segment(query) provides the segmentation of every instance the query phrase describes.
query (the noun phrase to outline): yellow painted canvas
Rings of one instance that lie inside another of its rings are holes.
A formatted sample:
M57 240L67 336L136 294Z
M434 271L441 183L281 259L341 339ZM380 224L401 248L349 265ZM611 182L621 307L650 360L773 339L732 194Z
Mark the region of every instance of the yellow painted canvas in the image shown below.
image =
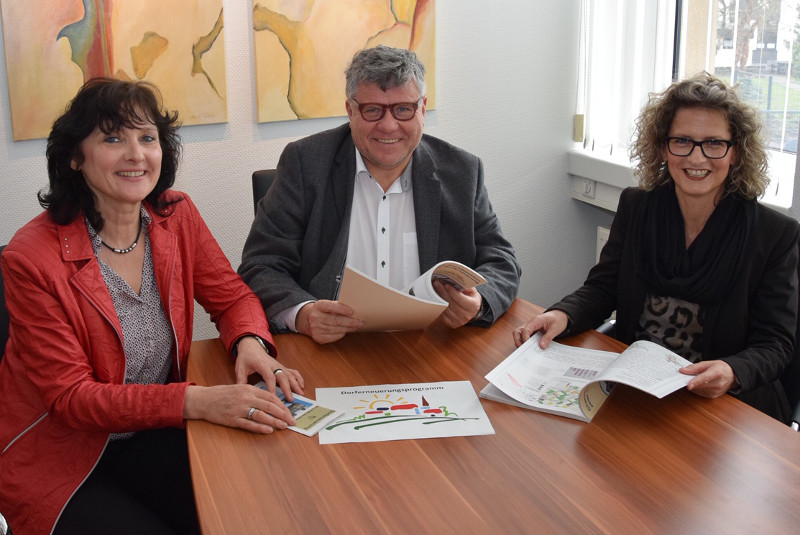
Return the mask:
M86 80L99 76L111 76L119 79L146 80L158 86L168 109L178 111L180 122L185 125L227 122L227 89L225 65L222 0L0 0L13 133L15 140L42 138L48 135L52 123Z
M381 44L413 50L426 66L428 109L435 108L435 0L253 0L253 19L258 118L260 122L339 116L345 115L345 70L356 51Z

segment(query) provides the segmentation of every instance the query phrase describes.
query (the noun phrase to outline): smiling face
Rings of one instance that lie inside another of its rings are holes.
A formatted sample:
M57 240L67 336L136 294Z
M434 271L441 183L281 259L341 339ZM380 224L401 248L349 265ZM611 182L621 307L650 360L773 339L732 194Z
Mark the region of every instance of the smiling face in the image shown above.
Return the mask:
M347 99L346 104L353 140L369 171L385 189L400 175L408 163L413 152L421 140L424 123L425 107L427 99L423 98L413 118L407 121L397 121L388 109L380 121L368 122L362 118L355 103ZM384 91L376 84L370 83L360 84L354 99L359 103L373 103L389 105L399 103L419 102L421 96L417 87L412 80L402 86Z
M98 126L80 143L80 150L83 160L74 159L71 164L73 168L82 172L89 186L96 198L96 207L100 213L107 213L109 209L121 211L133 209L138 210L139 205L155 187L160 176L162 157L162 150L160 145L156 126L148 123L129 127L122 127L117 131L106 134Z
M664 146L662 154L666 161L670 175L675 183L677 196L682 205L686 202L703 202L712 208L722 193L731 165L736 162L737 152L734 145L722 159L710 159L705 156L700 147L696 146L688 156L675 156ZM722 110L706 108L679 108L675 114L669 132L668 137L683 137L698 141L713 139L733 141L729 124Z

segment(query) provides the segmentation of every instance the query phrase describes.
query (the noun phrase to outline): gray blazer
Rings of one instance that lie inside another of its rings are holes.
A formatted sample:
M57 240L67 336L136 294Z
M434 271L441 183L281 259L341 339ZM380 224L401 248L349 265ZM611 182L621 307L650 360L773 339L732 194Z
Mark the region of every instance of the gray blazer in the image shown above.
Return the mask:
M288 144L281 155L277 168L277 178L259 207L244 248L239 273L261 300L268 317L304 301L319 299L335 299L345 264L355 180L355 149L349 126L345 125ZM487 278L487 283L477 288L491 310L475 324L489 326L507 310L517 293L521 270L510 243L503 237L498 219L492 209L484 183L482 163L477 157L434 137L424 135L413 155L412 180L421 273L442 260L455 260L473 268Z

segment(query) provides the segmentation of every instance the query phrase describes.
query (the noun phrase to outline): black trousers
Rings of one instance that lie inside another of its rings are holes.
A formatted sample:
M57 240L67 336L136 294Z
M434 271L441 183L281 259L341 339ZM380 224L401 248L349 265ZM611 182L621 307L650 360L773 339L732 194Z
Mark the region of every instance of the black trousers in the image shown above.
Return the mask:
M185 430L172 428L137 432L131 439L111 441L94 471L68 502L54 529L55 535L72 534L182 534L200 533L191 481Z

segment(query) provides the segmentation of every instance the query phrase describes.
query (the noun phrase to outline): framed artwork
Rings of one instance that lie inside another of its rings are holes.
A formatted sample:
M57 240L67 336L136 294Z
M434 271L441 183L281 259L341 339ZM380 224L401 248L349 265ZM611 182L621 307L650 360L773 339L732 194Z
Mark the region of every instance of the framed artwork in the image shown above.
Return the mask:
M425 65L428 109L435 108L435 0L253 0L253 20L258 122L264 122L338 116L345 115L345 70L356 51L381 44L413 50Z
M227 122L227 91L223 31L224 26L222 0L2 0L2 20L13 134L14 140L42 138L48 135L52 124L85 81L100 76L131 80L146 80L156 85L161 91L166 109L178 111L180 122L185 125Z

